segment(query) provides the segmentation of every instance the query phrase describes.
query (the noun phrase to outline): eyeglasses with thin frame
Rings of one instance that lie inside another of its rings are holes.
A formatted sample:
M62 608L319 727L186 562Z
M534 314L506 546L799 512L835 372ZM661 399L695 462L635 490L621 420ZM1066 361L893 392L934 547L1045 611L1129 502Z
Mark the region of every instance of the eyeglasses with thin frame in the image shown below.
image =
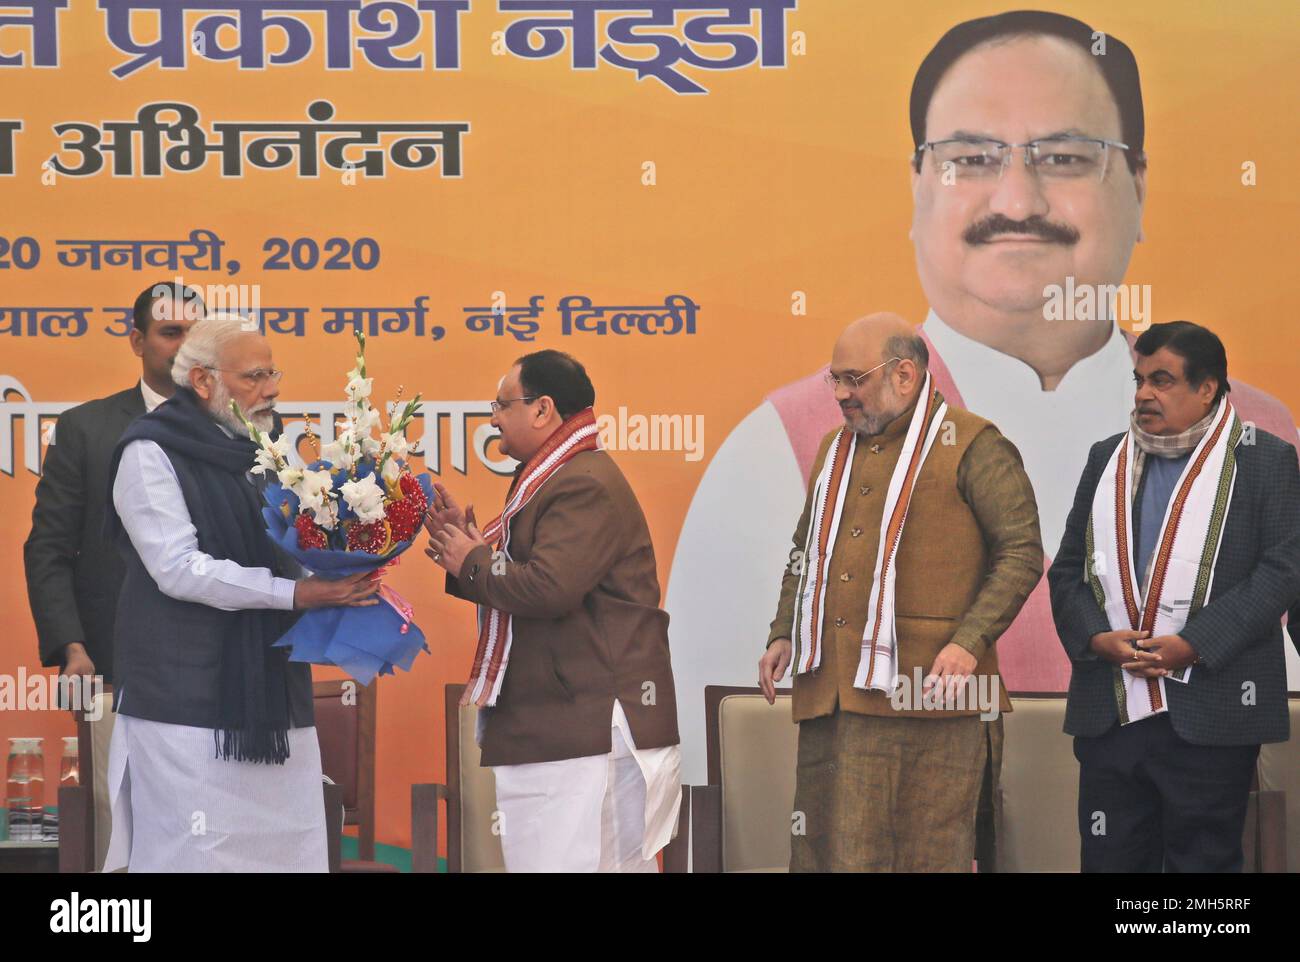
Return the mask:
M214 366L204 365L205 369L211 371L220 371L226 373L233 373L259 386L265 383L268 379L273 383L279 383L284 374L282 370L273 368L269 369L258 368L248 371L240 371L229 369L222 369Z
M901 361L901 357L895 356L885 361L862 374L856 375L847 374L843 375L836 375L830 371L822 378L832 388L843 386L846 390L853 391L873 372L895 361Z
M491 409L494 414L498 413L508 407L510 404L518 401L529 402L536 400L539 396L525 396L523 397L500 400L493 400L490 404Z
M920 155L926 150L930 152L936 172L941 173L951 170L956 179L963 181L987 181L1000 180L1016 148L1023 149L1026 168L1045 179L1054 181L1075 180L1101 182L1107 173L1110 148L1128 151L1128 145L1114 140L1069 135L1036 140L1020 144L1010 144L992 139L970 138L954 138L924 143L918 147L914 156L919 170Z

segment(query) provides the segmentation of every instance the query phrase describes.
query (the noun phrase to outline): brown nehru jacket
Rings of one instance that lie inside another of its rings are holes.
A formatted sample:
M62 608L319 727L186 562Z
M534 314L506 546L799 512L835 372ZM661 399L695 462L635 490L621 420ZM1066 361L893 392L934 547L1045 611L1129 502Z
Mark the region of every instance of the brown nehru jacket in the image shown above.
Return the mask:
M637 749L665 747L680 742L668 643L668 614L661 609L655 557L646 521L635 495L617 466L604 450L580 452L554 474L512 519L508 547L512 560L493 559L490 547L476 547L465 559L459 579L447 577L447 591L455 596L511 614L513 638L503 684L495 707L487 710L481 746L483 766L535 763L610 753L613 706L616 697L625 711Z
M1015 617L1042 573L1042 548L1034 493L1016 448L990 422L950 405L941 431L915 484L897 557L896 608L898 674L914 685L916 668L924 679L941 649L953 642L977 657L976 676L998 676L995 642ZM888 694L855 688L886 494L911 418L904 414L875 437L859 440L853 459L844 509L831 556L825 602L823 650L820 670L795 677L793 688L793 713L796 723L842 710L860 714L940 719L976 714L979 710L895 710ZM787 567L768 643L791 636L799 576ZM812 489L838 428L824 437L813 465L806 504L793 538L796 549L803 546L812 511ZM999 678L998 686L1000 711L1012 708Z

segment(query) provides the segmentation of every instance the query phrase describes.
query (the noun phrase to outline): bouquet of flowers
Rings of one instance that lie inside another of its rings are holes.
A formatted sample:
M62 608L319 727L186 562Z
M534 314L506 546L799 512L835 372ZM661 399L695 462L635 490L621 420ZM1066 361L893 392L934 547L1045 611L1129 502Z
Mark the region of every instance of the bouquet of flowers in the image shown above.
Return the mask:
M319 449L319 458L301 469L289 465L290 443L284 434L275 442L248 420L232 400L232 409L245 425L258 449L252 474L275 473L263 492L268 535L307 570L325 577L336 578L390 568L411 545L420 528L433 492L428 473L414 474L403 459L410 447L404 431L422 404L420 395L402 405L400 395L385 432L380 413L369 403L373 379L366 375L365 335L358 330L356 367L348 373L346 419L333 441ZM428 650L409 604L386 585L380 588L378 605L313 609L306 612L275 645L291 648L291 661L340 666L363 686L398 667L409 670L420 650ZM308 424L308 441L317 443Z

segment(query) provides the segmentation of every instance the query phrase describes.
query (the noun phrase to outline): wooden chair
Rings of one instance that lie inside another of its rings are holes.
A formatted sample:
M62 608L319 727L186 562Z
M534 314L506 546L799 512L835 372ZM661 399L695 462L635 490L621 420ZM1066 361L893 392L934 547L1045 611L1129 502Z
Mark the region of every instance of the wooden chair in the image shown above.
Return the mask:
M315 720L321 753L322 771L337 787L343 811L340 824L358 826L358 859L341 859L339 870L346 873L397 872L397 867L375 860L375 750L377 703L377 685L361 686L349 679L313 682ZM337 807L327 802L327 821L333 818ZM331 847L340 844L336 838L330 837Z
M1259 858L1257 870L1266 873L1279 873L1300 868L1300 692L1290 692L1288 700L1290 723L1290 737L1289 741L1262 745L1257 767L1259 813L1256 825L1256 835Z
M77 786L60 786L58 793L59 821L59 871L65 873L87 873L100 871L107 853L111 823L111 808L107 787L107 772L109 749L114 721L112 685L106 684L86 709L75 713L78 741L78 760L81 784Z
M478 711L474 706L462 708L459 704L464 685L446 685L444 702L447 784L418 784L412 786L412 871L419 873L437 872L438 804L445 803L447 815L447 872L452 873L503 872L505 868L498 835L494 832L495 784L492 770L481 766L476 734ZM663 851L665 872L685 872L687 858L685 826L689 824L689 799L684 791L678 835Z

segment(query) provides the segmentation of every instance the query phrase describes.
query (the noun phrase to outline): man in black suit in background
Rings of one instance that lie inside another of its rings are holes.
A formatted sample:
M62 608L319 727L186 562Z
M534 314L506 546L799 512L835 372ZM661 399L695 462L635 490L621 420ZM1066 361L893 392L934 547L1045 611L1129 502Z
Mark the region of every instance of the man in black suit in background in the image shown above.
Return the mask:
M103 534L110 457L120 437L130 423L174 394L171 365L191 325L206 313L199 291L169 281L145 287L134 303L130 345L142 364L141 381L124 391L72 407L60 416L51 438L38 485L31 532L24 545L24 561L30 605L38 636L41 665L59 666L66 677L98 674L112 680L113 649L112 628L125 567L122 558Z

